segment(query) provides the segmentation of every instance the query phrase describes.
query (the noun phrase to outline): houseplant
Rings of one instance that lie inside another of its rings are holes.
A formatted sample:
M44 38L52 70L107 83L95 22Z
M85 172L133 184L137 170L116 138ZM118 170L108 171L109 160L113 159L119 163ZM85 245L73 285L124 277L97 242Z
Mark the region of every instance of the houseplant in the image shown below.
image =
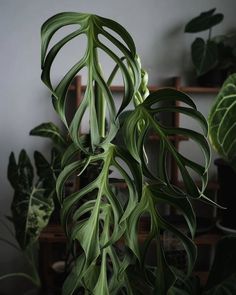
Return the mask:
M235 42L236 38L235 33L228 34L216 36L212 37L212 28L222 22L224 17L222 13L216 13L216 8L203 12L199 15L188 22L185 27L185 33L200 33L206 31L209 33L205 41L201 36L195 39L191 46L191 51L192 61L195 68L199 83L204 86L212 86L221 85L226 78L229 74L234 72L236 68L236 59Z
M46 137L50 138L54 144L51 150L50 162L38 151L34 151L34 168L30 159L25 150L21 150L17 161L13 152L11 154L9 158L8 169L8 179L14 191L14 195L11 204L11 216L6 216L7 220L13 224L15 241L14 243L2 237L0 239L1 241L5 242L14 247L22 253L28 269L28 273L21 272L5 274L0 277L1 280L7 278L19 276L29 280L37 287L40 287L41 283L38 271L38 265L36 255L38 247L38 239L41 232L46 226L56 209L57 200L55 194L56 180L61 170L61 156L66 147L71 142L63 134L57 126L51 122L41 124L30 131L30 135ZM1 224L5 224L7 229L6 221Z
M209 136L212 146L223 159L216 161L217 166L220 186L219 195L219 202L227 208L222 214L221 225L229 229L236 229L235 214L236 210L235 193L235 188L234 186L236 178L236 139L235 135L236 117L236 109L235 105L236 99L236 74L232 74L225 81L210 111L209 118Z
M195 216L190 202L191 198L201 198L211 202L203 194L207 181L207 172L210 156L210 151L205 136L207 132L207 123L188 96L173 89L162 89L148 96L147 77L142 69L133 40L127 31L120 25L112 20L94 15L70 12L56 14L42 25L42 80L51 91L53 105L68 131L73 142L64 154L62 161L63 169L57 180L57 192L61 207L61 218L74 261L73 270L66 279L63 288L63 295L86 293L88 294L166 294L178 276L178 272L167 264L161 240L161 231L166 230L172 232L183 244L188 257L188 272L190 274L196 258L196 248L191 239L162 217L157 209L158 204L165 203L181 210L192 237L196 228ZM50 69L58 52L72 39L85 35L87 44L84 54L59 82L56 87L52 86ZM87 68L87 84L83 99L70 124L66 117L66 95L70 84L77 73ZM168 138L177 134L189 136L202 149L205 160L203 165L196 163L179 153ZM167 112L180 112L198 121L203 129L203 134L184 128L166 127L159 122L158 115ZM83 175L84 171L97 162L101 165L101 170L94 180L81 189L65 197L64 192L64 183L74 174ZM160 152L157 164L158 175L151 172L146 159L145 146L147 134L150 130L158 135L160 140ZM122 205L112 190L110 182L110 170L115 170L128 186L128 199ZM167 171L167 158L169 154L175 159L184 183L185 191L171 184ZM124 94L119 108L116 107L110 85L118 72L122 75L124 86ZM138 244L138 221L145 211L150 216L151 226L143 247ZM119 120L126 108L132 102L135 109L127 116L122 124L124 145L115 144L116 134L120 131ZM154 267L150 267L145 264L145 257L151 241L155 241L157 250L157 260ZM89 125L90 141L85 143L78 132L86 111L89 115ZM106 79L103 70L100 58L100 51L114 61L114 68ZM59 29L70 25L78 25L76 29L51 46L52 38ZM194 170L201 178L201 187L197 187L187 168ZM86 155L80 160L75 157L80 150ZM163 102L173 102L173 106L166 107ZM181 101L184 106L176 106L175 101ZM105 131L106 119L109 125ZM137 283L143 287L137 289Z
M236 290L236 257L235 253L236 241L236 235L229 235L222 238L216 245L215 253L213 261L208 277L208 279L205 285L200 284L200 279L196 276L192 276L185 280L181 280L177 281L174 287L170 290L170 295L219 295L226 294L231 295L235 294Z
M203 128L203 134L207 133L207 123L190 98L185 94L172 89L162 89L148 96L146 77L137 56L133 40L127 31L120 25L112 20L94 15L70 12L56 14L42 25L42 80L51 91L53 106L68 130L73 142L64 155L62 161L63 170L57 179L57 192L61 207L61 218L74 261L74 267L63 285L63 294L111 294L166 294L178 276L178 272L167 264L161 240L161 234L163 230L171 231L182 243L188 256L188 268L187 273L191 273L196 256L196 247L190 238L160 215L157 206L163 202L181 210L192 237L196 228L195 216L190 202L190 198L202 198L210 202L203 194L207 181L207 172L210 156L210 150L204 135L188 129L163 126L158 119L159 113L178 112L196 119ZM50 70L56 56L63 46L76 37L85 36L87 42L84 54L59 82L57 86L52 86ZM83 69L87 69L87 85L83 99L70 123L66 119L67 91L75 75ZM201 147L205 160L203 165L198 164L179 153L168 138L178 134L188 136ZM80 176L94 163L101 164L101 170L94 180L81 189L65 197L63 188L66 180L75 174ZM160 137L160 153L157 163L157 174L150 171L146 158L145 145L147 134L150 130ZM113 192L110 180L110 170L115 170L128 186L128 197L123 205ZM167 171L167 158L169 154L175 159L183 179L185 191L171 184ZM122 75L124 86L124 95L118 110L109 86L118 72ZM138 222L145 211L150 217L151 223L150 230L141 248L138 242ZM115 139L120 128L119 119L131 101L135 109L127 116L122 126L123 146L116 143ZM157 258L154 267L145 265L145 258L151 241L155 241L157 246ZM89 115L89 124L90 142L84 142L78 132L86 111ZM59 29L71 25L78 25L76 29L51 46L52 37ZM114 69L105 78L100 57L101 51L114 61ZM188 168L194 170L201 179L201 187L197 187L189 173ZM165 101L172 102L180 101L186 106L161 106ZM76 156L80 150L86 155L79 161ZM109 124L105 131L106 119Z

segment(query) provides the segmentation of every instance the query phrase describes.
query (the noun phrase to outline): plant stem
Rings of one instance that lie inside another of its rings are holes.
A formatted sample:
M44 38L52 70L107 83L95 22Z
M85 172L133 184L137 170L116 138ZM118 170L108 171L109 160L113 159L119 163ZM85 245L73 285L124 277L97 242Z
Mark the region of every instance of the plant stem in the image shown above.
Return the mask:
M41 281L38 272L37 265L35 260L34 245L34 244L30 246L25 253L26 258L28 263L30 267L32 282L38 287L42 286L41 285Z
M100 137L105 137L105 133L106 113L106 105L104 96L102 91L97 82L95 80L95 85L94 89L95 95L95 104L97 115L98 121L98 125L99 133ZM94 57L98 65L99 70L99 74L101 75L102 78L102 70L100 64L98 63L97 50L96 48L95 51L95 55Z
M212 29L211 27L209 30L208 41L211 39Z

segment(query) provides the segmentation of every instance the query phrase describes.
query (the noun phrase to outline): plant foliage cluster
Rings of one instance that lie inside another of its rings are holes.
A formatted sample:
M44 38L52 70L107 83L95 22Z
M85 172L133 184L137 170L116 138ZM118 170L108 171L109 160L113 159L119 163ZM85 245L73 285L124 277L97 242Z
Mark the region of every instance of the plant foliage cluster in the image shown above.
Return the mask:
M163 231L170 231L181 241L188 257L187 274L191 273L196 257L196 247L192 240L196 226L196 219L190 200L200 198L207 200L203 193L207 182L207 170L210 158L210 150L205 137L207 133L207 123L203 116L198 112L194 103L186 94L172 89L162 89L149 95L147 87L147 74L142 69L133 40L127 31L120 25L112 20L89 14L66 12L55 15L42 25L42 79L52 93L53 106L65 125L72 140L62 159L62 171L57 180L56 188L61 207L61 220L65 230L72 255L75 261L73 269L66 279L63 288L63 295L78 294L82 290L87 294L166 294L179 276L179 272L167 262L161 236ZM70 69L55 87L51 83L51 68L58 53L70 41L85 35L87 43L84 54ZM75 76L86 68L87 71L87 84L83 99L71 122L66 118L67 95L68 89ZM201 165L181 154L172 143L171 136L186 135L201 148L205 162ZM197 121L202 128L202 134L183 127L173 127L165 125L159 120L160 114L181 113ZM65 196L64 187L67 180L74 175L81 176L95 164L99 165L100 171L92 181L79 190ZM180 230L163 217L159 211L159 205L165 203L179 210L185 219L190 235L183 234ZM145 150L149 132L155 133L159 137L160 147L155 172L150 170ZM121 202L112 188L110 172L115 170L127 185L128 196L126 202ZM171 183L167 168L170 155L176 163L184 183L184 190ZM118 73L122 75L124 90L121 104L118 108L110 86L113 79ZM138 223L145 212L150 218L150 229L142 248L138 240ZM113 60L115 67L106 79L102 69L101 52ZM89 127L90 140L86 142L79 132L85 114L89 114ZM60 40L53 43L52 39L59 29L71 25L78 27ZM157 259L153 266L146 265L146 256L152 243L156 245ZM190 170L199 176L201 184L198 188L191 175ZM124 144L119 144L115 139L121 131ZM129 105L133 103L133 110L124 115ZM84 155L79 161L76 156L80 151ZM179 101L180 105L175 104Z

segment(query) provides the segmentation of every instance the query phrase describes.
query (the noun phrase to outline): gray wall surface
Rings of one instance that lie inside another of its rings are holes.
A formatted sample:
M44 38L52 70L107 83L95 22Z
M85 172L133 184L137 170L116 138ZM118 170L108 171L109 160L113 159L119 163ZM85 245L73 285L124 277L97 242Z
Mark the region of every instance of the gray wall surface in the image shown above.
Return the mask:
M205 10L216 7L218 11L224 13L225 17L223 23L216 27L212 33L217 34L224 33L235 29L235 22L236 0L197 0L114 0L69 0L65 1L59 0L0 0L0 70L1 74L0 85L0 97L1 101L0 114L0 133L1 139L0 160L0 210L2 214L8 214L12 195L12 190L7 180L7 167L9 154L12 150L17 154L24 147L32 157L34 149L46 152L49 144L46 140L28 136L30 129L42 122L49 121L57 122L57 117L52 107L48 90L42 83L40 79L40 27L45 20L54 14L64 11L75 11L95 13L116 20L126 27L133 37L144 68L149 72L150 84L161 84L163 79L178 75L186 78L191 71L190 44L196 36L183 33L184 26L188 20ZM3 273L20 268L19 257L17 253L5 246L1 245L0 258L0 272ZM207 116L208 108L213 97L207 97L206 101L202 98L195 101ZM67 64L67 58L63 57L54 72L62 73ZM68 50L68 58L72 62L71 56L80 51L78 47ZM5 282L5 287L10 290L10 283L7 287ZM0 232L3 236L2 230L0 225ZM12 285L13 291L16 286ZM187 149L184 145L183 149Z

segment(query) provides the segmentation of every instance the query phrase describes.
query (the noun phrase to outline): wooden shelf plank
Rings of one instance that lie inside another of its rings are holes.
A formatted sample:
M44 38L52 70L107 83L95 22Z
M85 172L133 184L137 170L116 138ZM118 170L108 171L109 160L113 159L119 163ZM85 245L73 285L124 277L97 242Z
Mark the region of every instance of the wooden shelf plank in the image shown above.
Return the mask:
M205 87L189 86L182 86L178 89L181 91L189 93L206 94L217 94L219 92L220 88L212 87Z
M124 86L116 85L114 85L110 87L111 91L117 93L123 92L124 90ZM152 86L148 86L148 88L150 92L154 92L158 90L159 88L160 90L160 88L150 85ZM76 90L76 86L73 84L72 83L69 87L69 91L74 91ZM81 88L82 91L85 91L86 89L86 85L82 85Z

